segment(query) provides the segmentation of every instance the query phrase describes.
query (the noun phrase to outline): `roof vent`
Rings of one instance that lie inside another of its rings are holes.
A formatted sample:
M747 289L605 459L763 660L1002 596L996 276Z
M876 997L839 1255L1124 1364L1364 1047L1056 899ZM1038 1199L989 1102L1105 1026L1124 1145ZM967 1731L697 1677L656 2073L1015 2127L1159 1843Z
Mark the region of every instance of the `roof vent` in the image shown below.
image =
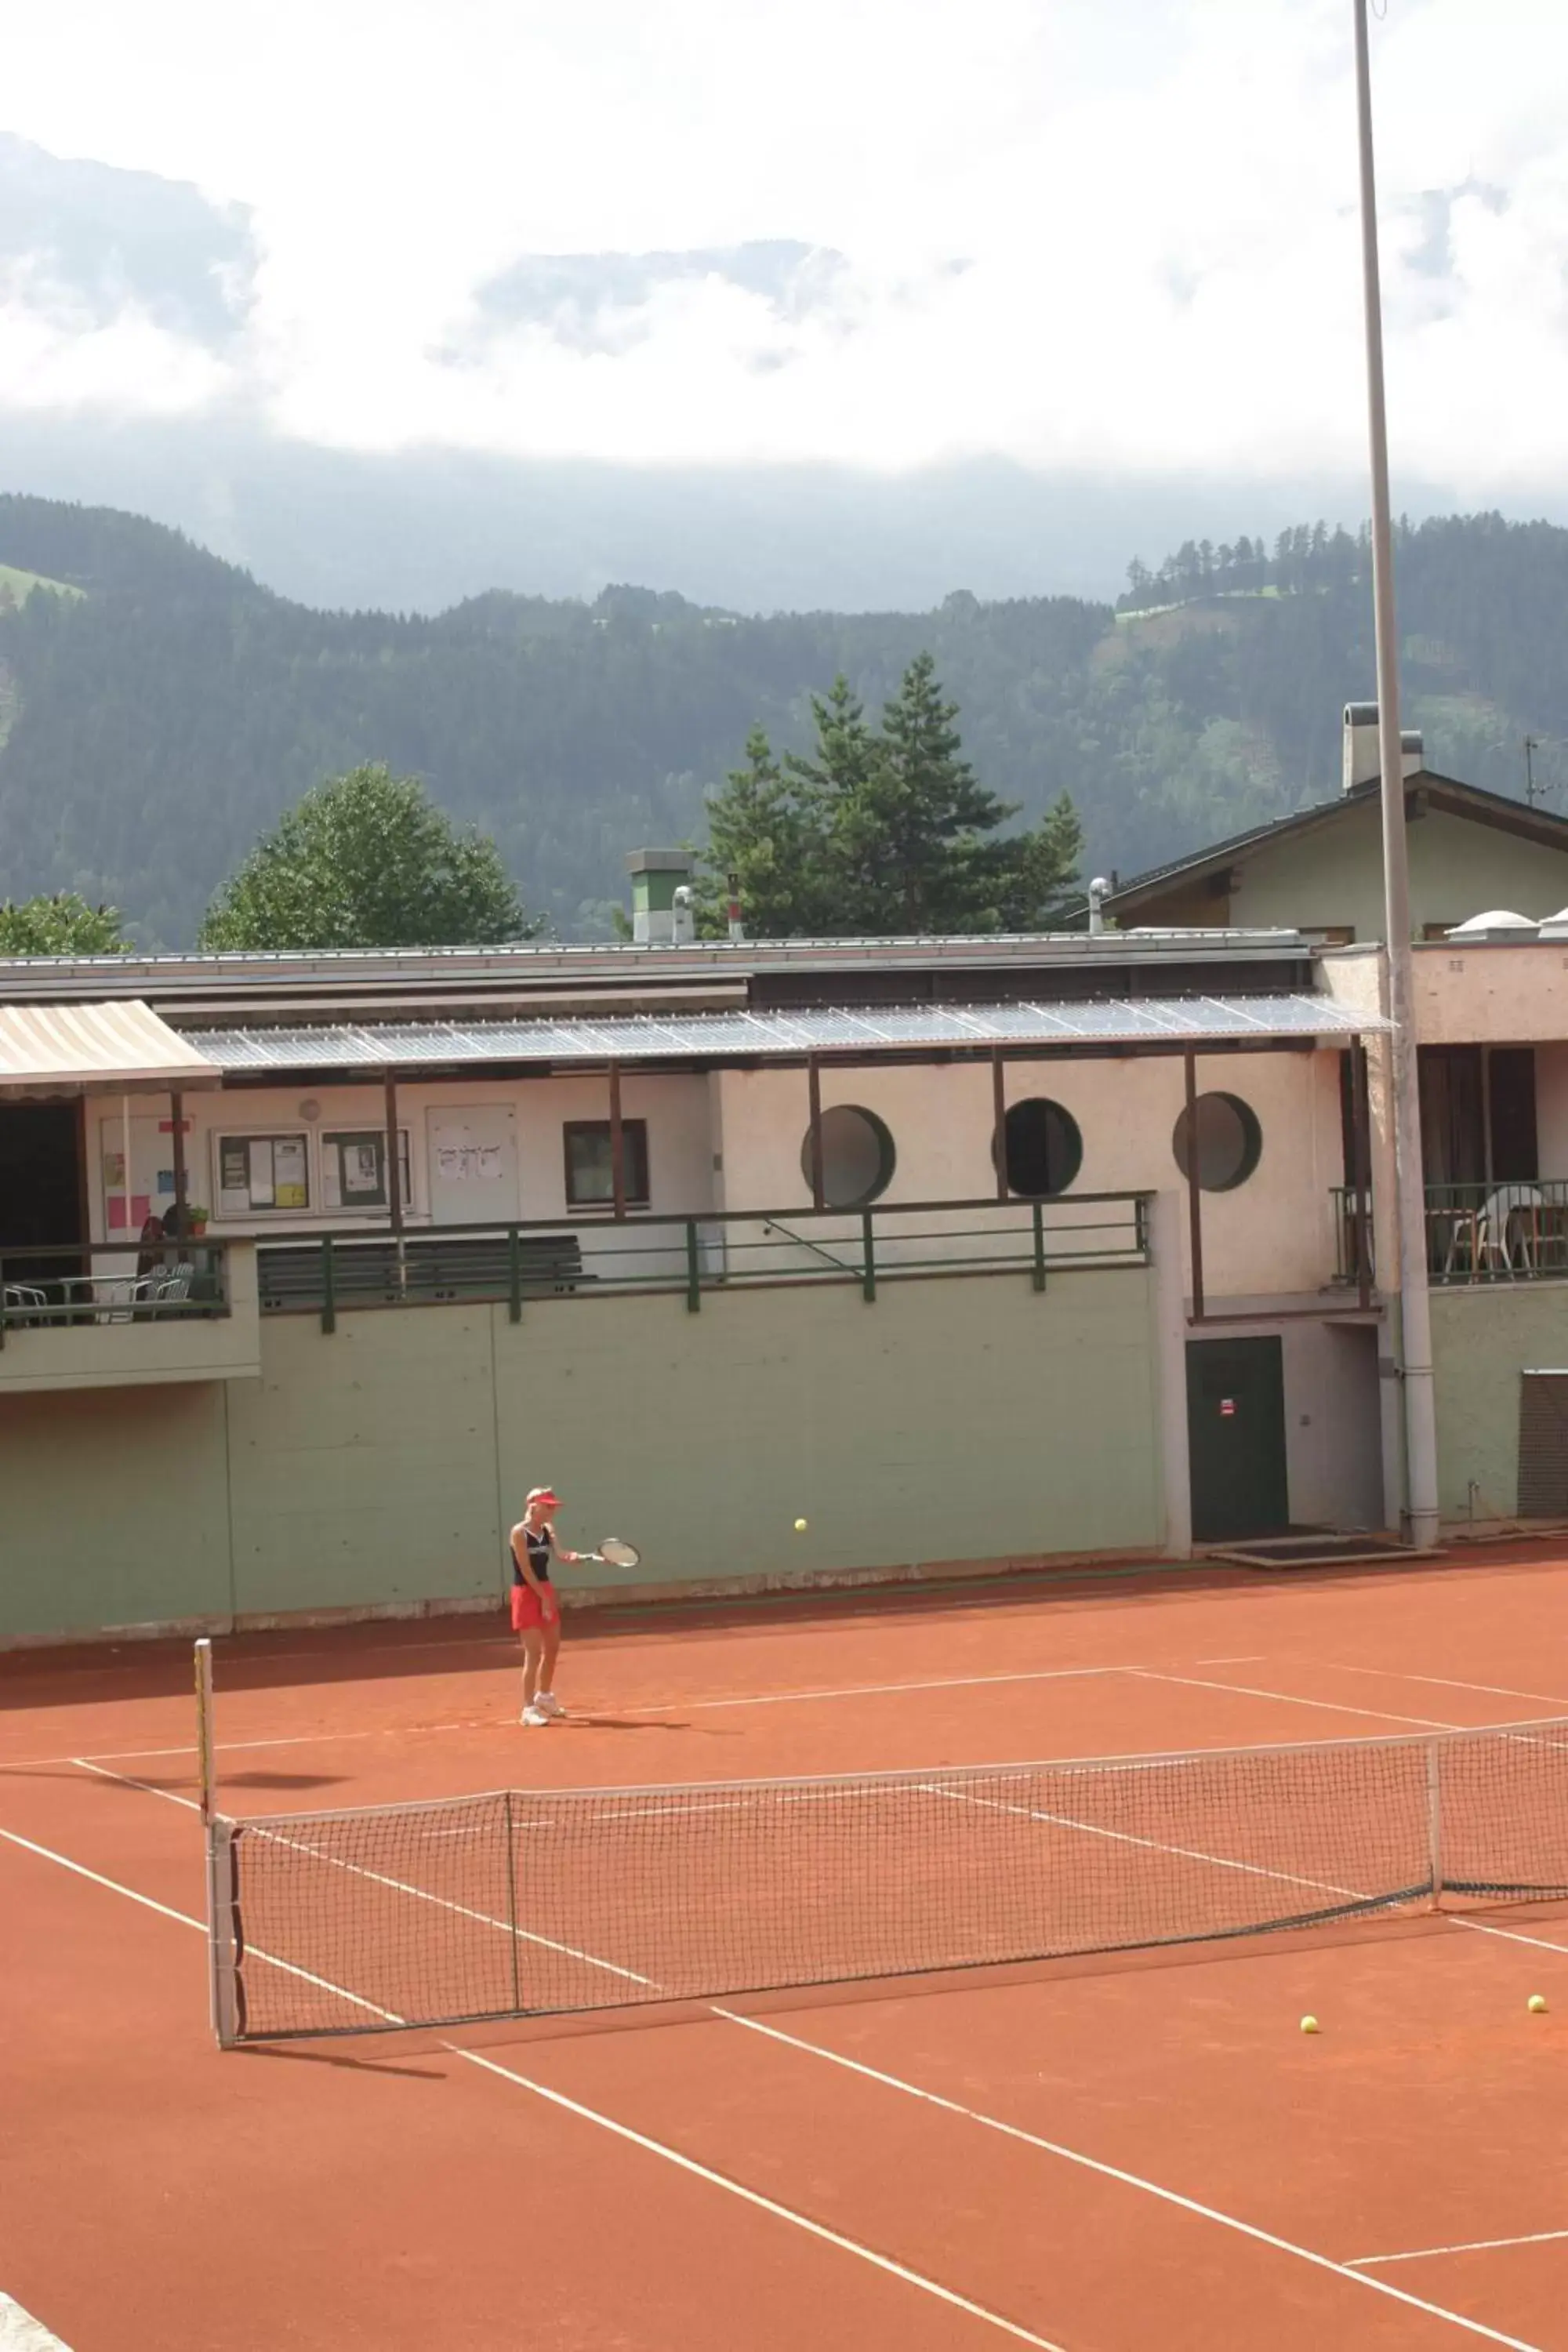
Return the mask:
M1450 929L1447 935L1450 939L1518 938L1522 933L1536 933L1538 927L1533 919L1510 910L1494 909L1479 913Z

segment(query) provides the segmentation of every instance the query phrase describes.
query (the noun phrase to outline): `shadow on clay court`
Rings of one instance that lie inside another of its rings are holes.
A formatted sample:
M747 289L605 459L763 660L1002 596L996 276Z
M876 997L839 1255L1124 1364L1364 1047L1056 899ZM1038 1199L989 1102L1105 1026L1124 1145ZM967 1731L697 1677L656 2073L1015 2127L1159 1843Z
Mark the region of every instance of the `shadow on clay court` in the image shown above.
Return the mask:
M1024 1568L991 1575L889 1585L660 1602L625 1601L567 1614L568 1643L679 1643L698 1647L743 1630L752 1639L795 1636L804 1628L936 1618L945 1613L1037 1612L1044 1605L1066 1612L1123 1596L1131 1603L1174 1601L1220 1592L1263 1601L1286 1585L1351 1591L1392 1577L1525 1577L1563 1561L1565 1540L1560 1535L1510 1538L1495 1546L1462 1545L1436 1557L1323 1568L1250 1569L1215 1561ZM519 1654L498 1612L213 1635L218 1687L228 1692L474 1675L512 1667ZM0 1706L37 1711L98 1701L186 1696L191 1689L191 1640L175 1638L0 1652Z

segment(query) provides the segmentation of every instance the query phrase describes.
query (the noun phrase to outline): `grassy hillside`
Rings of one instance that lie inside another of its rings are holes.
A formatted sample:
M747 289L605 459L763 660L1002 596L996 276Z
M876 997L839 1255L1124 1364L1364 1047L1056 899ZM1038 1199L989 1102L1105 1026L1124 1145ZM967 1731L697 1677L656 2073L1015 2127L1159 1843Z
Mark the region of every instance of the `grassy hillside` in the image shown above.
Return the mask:
M4 562L0 562L0 610L7 610L21 604L37 588L75 598L84 593L81 589Z
M702 835L704 799L760 719L782 743L806 740L810 697L842 669L873 705L891 691L906 661L929 646L961 710L966 749L985 782L1035 815L1066 788L1086 822L1088 871L1138 868L1333 792L1338 782L1341 706L1373 691L1370 596L1352 542L1295 533L1306 547L1242 583L1163 566L1134 613L1063 597L984 604L959 593L926 614L733 615L641 588L608 589L591 604L491 593L435 617L315 612L276 596L177 535L129 515L0 497L0 564L86 593L29 596L0 619L0 895L67 887L120 904L146 944L187 943L213 888L266 824L321 776L373 758L423 775L444 806L495 833L528 900L568 936L605 931L629 847ZM1426 729L1429 763L1501 791L1522 791L1522 735L1538 736L1537 781L1568 786L1568 677L1557 653L1568 597L1568 532L1479 518L1432 523L1402 536L1398 562L1408 722Z

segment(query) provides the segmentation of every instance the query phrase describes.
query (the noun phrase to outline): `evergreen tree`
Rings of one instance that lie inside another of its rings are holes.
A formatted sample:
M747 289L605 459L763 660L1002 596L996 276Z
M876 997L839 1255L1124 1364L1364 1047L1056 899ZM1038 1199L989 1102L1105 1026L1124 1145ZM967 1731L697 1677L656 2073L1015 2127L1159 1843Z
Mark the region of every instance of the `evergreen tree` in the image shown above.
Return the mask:
M875 731L844 677L812 703L817 739L815 755L789 754L779 763L760 729L747 741L747 767L733 771L710 809L710 835L699 904L705 932L721 933L726 876L737 876L746 926L755 936L884 935L1036 928L1059 908L1073 878L1081 842L1076 816L1064 795L1037 829L1009 837L994 837L1017 810L981 786L962 753L955 705L944 700L929 652L911 662Z
M215 898L199 934L205 948L243 950L384 948L503 944L532 933L493 842L457 827L429 803L417 779L393 777L384 763L361 766L311 791L251 853Z
M107 906L92 907L77 893L41 896L18 903L7 900L0 904L0 956L87 956L121 953L128 949L118 910Z

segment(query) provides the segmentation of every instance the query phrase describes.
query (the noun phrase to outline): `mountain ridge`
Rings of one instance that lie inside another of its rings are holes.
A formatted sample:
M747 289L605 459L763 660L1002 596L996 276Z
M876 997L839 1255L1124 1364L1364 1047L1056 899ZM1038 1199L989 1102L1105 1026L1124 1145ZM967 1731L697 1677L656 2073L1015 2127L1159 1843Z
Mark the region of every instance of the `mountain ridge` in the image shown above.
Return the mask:
M1147 581L1182 591L1152 613L1069 596L984 600L959 589L925 612L748 614L628 583L570 601L491 589L433 614L310 609L165 527L112 509L0 496L0 564L85 592L72 600L36 592L0 615L0 704L9 716L0 756L0 896L70 887L120 905L141 945L177 946L190 940L212 890L280 811L322 776L373 759L423 776L444 808L493 833L529 903L566 936L604 936L623 893L624 853L650 841L701 837L704 802L760 719L782 746L809 740L811 698L841 670L874 709L917 651L931 648L981 779L1034 819L1066 789L1086 825L1086 869L1132 872L1330 794L1338 785L1340 708L1373 692L1370 594L1348 535L1298 526L1248 561L1279 571L1240 595L1214 584L1226 567L1182 550ZM1558 675L1554 615L1568 608L1568 530L1478 516L1403 527L1397 549L1408 724L1426 727L1430 764L1516 796L1523 782L1522 736L1538 738L1537 783L1568 787L1568 682Z

